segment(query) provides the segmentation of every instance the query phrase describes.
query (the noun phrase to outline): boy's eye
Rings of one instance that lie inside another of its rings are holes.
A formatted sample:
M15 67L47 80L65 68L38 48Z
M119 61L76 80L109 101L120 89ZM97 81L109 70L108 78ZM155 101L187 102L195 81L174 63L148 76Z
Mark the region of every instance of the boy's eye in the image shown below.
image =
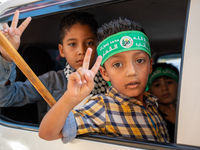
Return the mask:
M76 45L76 43L69 43L68 45L72 47Z
M142 59L138 59L137 62L138 63L143 63L145 60L141 58Z
M174 83L171 81L166 82L169 84L170 84Z
M159 87L160 85L161 84L157 83L152 86L156 87Z
M112 65L115 67L121 67L122 65L122 63L116 63Z
M94 43L92 40L91 42L87 42L87 45L91 46L95 44Z
M167 80L167 84L173 84L175 82L172 80Z

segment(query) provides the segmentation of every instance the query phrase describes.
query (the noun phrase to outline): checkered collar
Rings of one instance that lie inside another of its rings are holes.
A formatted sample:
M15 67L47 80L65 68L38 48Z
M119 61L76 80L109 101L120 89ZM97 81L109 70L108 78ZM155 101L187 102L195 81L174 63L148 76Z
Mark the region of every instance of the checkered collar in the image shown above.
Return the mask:
M110 86L107 90L108 96L109 96L116 100L122 104L126 106L130 103L137 104L135 105L143 106L142 102L141 102L138 100L134 98L130 97L129 97L118 92L115 88L111 86L111 88ZM157 97L156 97L153 95L147 92L144 92L143 97L144 103L145 101L146 107L147 107L151 105L157 105L155 106L159 105L157 103Z

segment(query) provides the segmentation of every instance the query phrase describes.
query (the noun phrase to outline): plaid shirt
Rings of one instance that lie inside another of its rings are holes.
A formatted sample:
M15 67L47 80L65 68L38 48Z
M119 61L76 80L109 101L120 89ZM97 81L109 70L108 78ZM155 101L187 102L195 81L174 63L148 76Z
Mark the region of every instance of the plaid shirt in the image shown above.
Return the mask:
M77 124L77 135L89 133L95 133L112 134L115 136L120 136L128 138L149 140L161 142L168 142L169 138L167 130L164 121L158 112L157 108L156 103L157 98L149 93L145 92L144 95L144 101L146 106L145 108L141 102L133 98L127 97L117 92L114 88L110 87L106 95L97 95L91 98L88 103L78 110L73 110L74 117Z

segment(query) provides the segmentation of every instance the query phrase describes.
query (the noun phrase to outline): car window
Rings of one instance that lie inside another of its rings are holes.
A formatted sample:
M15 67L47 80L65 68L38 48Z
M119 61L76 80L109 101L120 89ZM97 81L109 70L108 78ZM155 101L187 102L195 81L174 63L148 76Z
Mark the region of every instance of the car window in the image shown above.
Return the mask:
M86 1L81 1L78 7L79 1L76 0L73 6L73 1L68 1L65 6L64 3L60 8L55 6L52 6L54 9L48 13L49 9L44 14L44 12L37 16L36 14L40 12L40 9L34 12L33 19L31 23L25 31L23 36L22 36L20 48L30 44L36 44L45 47L54 64L54 71L62 70L64 68L66 61L59 56L58 46L59 40L58 34L59 30L59 22L63 16L73 11L86 11L94 14L100 26L105 22L114 18L123 17L127 17L137 21L143 26L151 44L152 54L153 58L155 58L156 62L163 62L170 63L177 67L181 73L181 67L180 67L184 57L183 53L184 49L182 47L184 42L184 38L186 30L186 21L188 10L190 0L166 0L162 1L158 0L132 0L126 1L122 0L116 1L101 1L99 0L92 3L90 0ZM14 124L14 128L18 128L21 124L29 124L24 130L33 130L37 131L40 121L29 122L21 120L13 119L13 116L17 114L15 109L12 113L12 117L2 106L0 121L0 125L8 124L12 122ZM147 141L142 141L132 140L132 142L126 139L120 140L122 138L118 138L112 137L106 137L103 135L93 135L89 136L80 136L77 138L95 141L106 142L125 145L131 147L135 144L134 142L142 144ZM175 144L165 144L160 147L170 150L170 146L175 149L173 146L180 148L176 143L177 133L175 133ZM0 19L1 23L5 21L10 21L12 17L7 13L5 18ZM31 109L28 107L29 113L20 113L20 114L31 118ZM22 17L21 23L24 18L28 17L29 11L26 11ZM34 105L32 108L36 109L32 113L38 114L38 106ZM160 143L150 142L152 147ZM92 4L87 6L87 2ZM180 142L183 146L185 144Z

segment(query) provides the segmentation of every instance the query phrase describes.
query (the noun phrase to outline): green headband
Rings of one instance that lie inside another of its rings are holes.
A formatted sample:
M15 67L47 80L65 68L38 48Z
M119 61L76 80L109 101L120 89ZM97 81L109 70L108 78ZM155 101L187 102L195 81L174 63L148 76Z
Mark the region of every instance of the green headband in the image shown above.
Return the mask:
M158 67L154 72L149 75L147 86L146 90L149 90L150 87L153 82L157 77L166 76L170 77L178 83L179 76L178 76L176 72L171 69L166 67L166 68L163 69L162 67Z
M132 50L140 50L145 51L151 58L151 53L149 41L146 35L143 33L139 31L132 30L130 31L123 31L110 36L105 39L98 45L97 49L98 55L102 56L102 60L101 65L103 65L108 58L118 53L119 53Z

